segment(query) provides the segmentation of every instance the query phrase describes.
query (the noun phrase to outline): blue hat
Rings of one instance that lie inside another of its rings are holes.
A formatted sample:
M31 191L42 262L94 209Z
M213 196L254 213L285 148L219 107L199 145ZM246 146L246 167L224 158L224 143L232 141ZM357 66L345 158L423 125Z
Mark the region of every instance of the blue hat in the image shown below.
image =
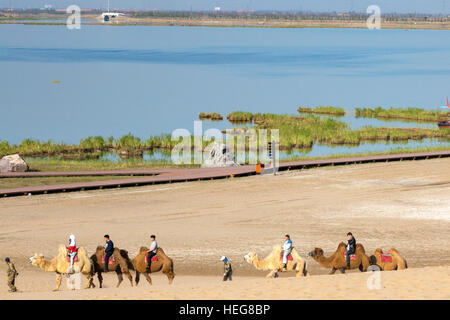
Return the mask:
M10 261L9 257L6 257L5 260L6 262L10 262Z

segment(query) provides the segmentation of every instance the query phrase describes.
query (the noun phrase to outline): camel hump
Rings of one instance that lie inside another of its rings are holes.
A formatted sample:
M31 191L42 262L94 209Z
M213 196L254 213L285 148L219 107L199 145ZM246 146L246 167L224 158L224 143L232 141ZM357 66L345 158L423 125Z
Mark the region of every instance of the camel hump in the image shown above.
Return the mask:
M376 248L378 249L375 249L374 253L377 254L383 254L383 250L380 248Z
M399 257L399 255L398 251L394 248L390 248L389 250L389 254L390 253L394 255L398 255Z
M79 247L77 251L78 256L79 255L82 255L87 256L87 252L84 247Z
M98 245L96 249L96 251L102 251L106 248L104 246L100 245Z
M365 252L365 250L363 245L359 243L356 245L356 249L358 249L362 251L364 254Z
M58 248L58 252L60 256L66 256L67 254L67 249L65 245L61 244L60 244Z
M146 247L142 246L141 248L140 246L139 252L147 251L150 250Z
M344 247L345 249L346 245L344 242L340 242L337 248L337 250L338 250Z

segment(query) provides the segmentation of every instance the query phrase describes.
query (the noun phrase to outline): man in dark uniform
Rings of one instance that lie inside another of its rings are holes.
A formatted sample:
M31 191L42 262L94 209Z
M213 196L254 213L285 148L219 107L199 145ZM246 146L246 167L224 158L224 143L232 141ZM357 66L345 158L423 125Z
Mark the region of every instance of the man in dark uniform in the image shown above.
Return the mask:
M114 245L109 235L105 235L104 238L106 243L105 254L104 272L108 272L108 266L110 257L113 255L114 249Z
M18 274L13 263L9 260L11 259L7 257L6 259L5 257L5 261L7 265L7 273L8 281L7 283L10 289L9 292L16 292L17 290L17 288L15 286L15 278Z

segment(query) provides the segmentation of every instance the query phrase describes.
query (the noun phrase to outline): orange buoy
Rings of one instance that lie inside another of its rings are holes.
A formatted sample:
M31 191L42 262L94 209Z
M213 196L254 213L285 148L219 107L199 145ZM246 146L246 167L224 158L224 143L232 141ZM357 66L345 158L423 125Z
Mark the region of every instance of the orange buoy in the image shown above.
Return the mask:
M261 173L261 164L256 164L256 173L259 174Z

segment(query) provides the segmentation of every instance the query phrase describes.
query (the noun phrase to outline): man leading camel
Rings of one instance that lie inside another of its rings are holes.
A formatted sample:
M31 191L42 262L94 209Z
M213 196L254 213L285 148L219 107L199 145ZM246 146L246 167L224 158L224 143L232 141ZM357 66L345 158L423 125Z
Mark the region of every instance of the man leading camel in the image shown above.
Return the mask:
M6 257L5 260L8 270L7 268L7 272L8 282L7 283L10 289L9 288L9 292L16 292L17 290L17 288L15 286L15 279L18 274L13 263L11 262L9 257Z
M114 249L114 245L108 234L107 233L104 237L106 244L105 253L104 268L104 272L108 272L109 260L112 255L113 255Z
M283 270L286 271L287 269L287 258L291 252L293 247L292 244L292 242L289 235L287 233L285 236L285 240L282 247L283 251Z
M155 235L151 235L150 239L151 239L152 243L151 241L150 249L148 250L147 259L147 266L146 271L150 271L152 269L150 269L153 256L155 256L157 252L158 248L158 245L155 239L156 239L156 237Z

